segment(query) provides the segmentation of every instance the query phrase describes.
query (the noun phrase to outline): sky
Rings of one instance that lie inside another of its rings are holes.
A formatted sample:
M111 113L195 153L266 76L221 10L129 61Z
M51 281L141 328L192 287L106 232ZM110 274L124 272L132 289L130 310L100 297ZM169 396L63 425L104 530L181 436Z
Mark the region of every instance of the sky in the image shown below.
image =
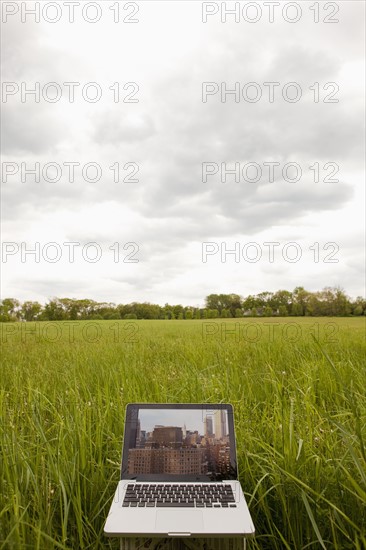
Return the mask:
M186 410L184 411L175 410L177 411L161 410L157 411L145 410L141 409L139 413L139 417L141 422L141 429L151 432L156 425L175 426L182 427L186 424L186 429L193 431L198 430L200 434L204 434L203 411Z
M141 429L151 432L156 425L173 426L183 427L185 425L187 430L194 431L198 430L199 434L203 435L205 431L204 425L204 421L207 415L213 417L215 413L211 410L166 410L162 409L158 410L140 409L139 412L139 417L141 424Z
M259 1L256 9L241 1L238 15L220 13L221 3L148 1L136 2L81 2L75 6L73 23L64 1L40 11L39 22L30 14L2 2L2 283L1 296L44 302L53 297L85 298L116 303L148 302L202 306L208 293L236 293L243 296L299 286L315 292L326 286L341 286L352 297L365 294L364 80L364 2L318 2L319 14L309 8L314 2L297 2L296 9L281 1L270 23L269 8ZM39 86L39 98L26 92Z

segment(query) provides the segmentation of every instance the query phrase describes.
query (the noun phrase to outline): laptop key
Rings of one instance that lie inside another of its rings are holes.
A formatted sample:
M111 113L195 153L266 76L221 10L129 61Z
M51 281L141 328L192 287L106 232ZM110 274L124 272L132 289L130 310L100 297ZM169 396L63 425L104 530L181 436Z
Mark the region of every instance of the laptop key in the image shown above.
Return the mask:
M176 508L187 507L194 507L194 504L192 503L174 503L161 502L163 503L159 502L156 505L156 507L167 507L171 508L178 507Z

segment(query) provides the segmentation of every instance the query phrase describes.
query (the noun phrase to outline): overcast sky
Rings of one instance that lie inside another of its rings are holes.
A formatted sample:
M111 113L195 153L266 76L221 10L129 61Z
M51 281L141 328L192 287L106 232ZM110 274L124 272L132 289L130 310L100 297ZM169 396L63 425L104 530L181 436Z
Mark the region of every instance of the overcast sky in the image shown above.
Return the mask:
M139 416L141 423L141 430L152 431L156 425L173 426L182 427L185 425L187 430L193 431L198 430L200 434L204 434L204 420L206 415L206 411L198 410L155 410L141 409L139 412Z
M113 22L115 2L100 2L100 20L94 24L83 19L80 6L75 8L73 24L63 1L58 14L52 6L37 22L28 14L3 15L2 52L2 80L8 83L2 105L3 223L2 296L44 302L53 296L83 298L122 303L145 301L203 305L204 297L212 292L248 294L305 286L309 291L339 285L353 297L364 293L365 201L364 178L364 1L330 3L340 8L337 14L320 2L318 24L308 2L299 2L302 11L297 22L285 21L282 1L271 24L267 7L259 3L263 14L255 24L229 15L225 24L216 13L202 23L202 2L159 2L149 1L120 5L119 23ZM38 81L41 92L39 103L29 94L22 103L21 87L33 88ZM222 182L221 163L231 169L240 162L240 182L231 173ZM240 96L220 96L221 83L231 90L239 83ZM286 163L297 163L303 173L297 182L294 167L281 175ZM99 181L92 181L97 171L90 165L83 178L82 167L95 162L102 172ZM55 81L61 90L61 100L52 103L56 89L45 85ZM40 182L25 171L40 163ZM218 172L202 179L202 162ZM40 257L20 255L22 250L40 248ZM78 82L72 104L66 82ZM98 102L83 99L82 91L92 100L98 88L103 94ZM69 162L76 162L74 182L69 181ZM273 102L269 101L269 86L263 83L276 82ZM202 100L203 82L209 82L211 94ZM226 250L237 248L241 256L220 256ZM93 5L85 15L91 20L99 14ZM268 162L277 162L273 178L269 178ZM114 102L117 86L121 97L136 102ZM277 243L271 262L267 242ZM288 20L297 16L293 8L284 13ZM58 163L61 173L54 168L42 169L50 163ZM119 182L114 181L115 168L119 162ZM73 263L70 259L71 242L75 243ZM339 19L339 23L324 23L324 18ZM254 182L258 164L263 174ZM255 11L247 11L246 18L254 19ZM263 95L256 103L252 101L256 93ZM301 99L291 102L300 89ZM203 262L202 249L210 251ZM58 23L46 21L60 15ZM319 182L314 180L319 165ZM85 86L94 81L99 87ZM92 261L98 252L100 261ZM136 23L122 22L134 18Z
M203 435L205 431L204 423L206 416L210 416L215 423L215 413L212 409L204 410L185 409L181 410L178 409L174 410L139 409L139 417L141 424L141 430L152 431L156 425L171 426L183 427L185 425L187 430L194 431L198 430L199 433Z

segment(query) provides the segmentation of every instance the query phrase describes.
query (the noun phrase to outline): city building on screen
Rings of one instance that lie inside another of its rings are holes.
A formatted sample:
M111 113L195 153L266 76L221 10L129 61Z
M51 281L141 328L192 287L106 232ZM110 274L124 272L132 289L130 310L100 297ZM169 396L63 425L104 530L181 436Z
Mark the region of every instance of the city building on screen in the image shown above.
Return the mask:
M181 426L173 426L155 425L151 432L142 428L139 420L137 421L135 445L128 451L128 474L142 474L205 475L213 477L223 477L230 472L230 450L227 423L227 412L219 409L214 416L206 415L203 421L203 434L198 430L188 430L185 423Z

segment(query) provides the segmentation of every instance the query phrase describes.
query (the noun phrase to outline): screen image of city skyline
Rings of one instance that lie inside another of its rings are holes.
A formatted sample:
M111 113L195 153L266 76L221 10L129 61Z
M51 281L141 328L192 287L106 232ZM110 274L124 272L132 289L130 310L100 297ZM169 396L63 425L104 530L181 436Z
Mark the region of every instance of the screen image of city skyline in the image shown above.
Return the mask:
M137 418L135 436L129 447L127 470L130 475L148 474L191 475L205 475L212 479L217 479L221 476L228 476L231 470L229 436L228 432L227 411L223 409L217 410L157 409L151 410L141 409Z
M227 411L223 409L216 410L208 409L140 409L138 418L140 425L140 430L148 432L152 432L156 426L171 426L184 428L188 431L197 432L202 435L208 432L211 434L215 433L216 436L221 437L228 434L228 426Z

